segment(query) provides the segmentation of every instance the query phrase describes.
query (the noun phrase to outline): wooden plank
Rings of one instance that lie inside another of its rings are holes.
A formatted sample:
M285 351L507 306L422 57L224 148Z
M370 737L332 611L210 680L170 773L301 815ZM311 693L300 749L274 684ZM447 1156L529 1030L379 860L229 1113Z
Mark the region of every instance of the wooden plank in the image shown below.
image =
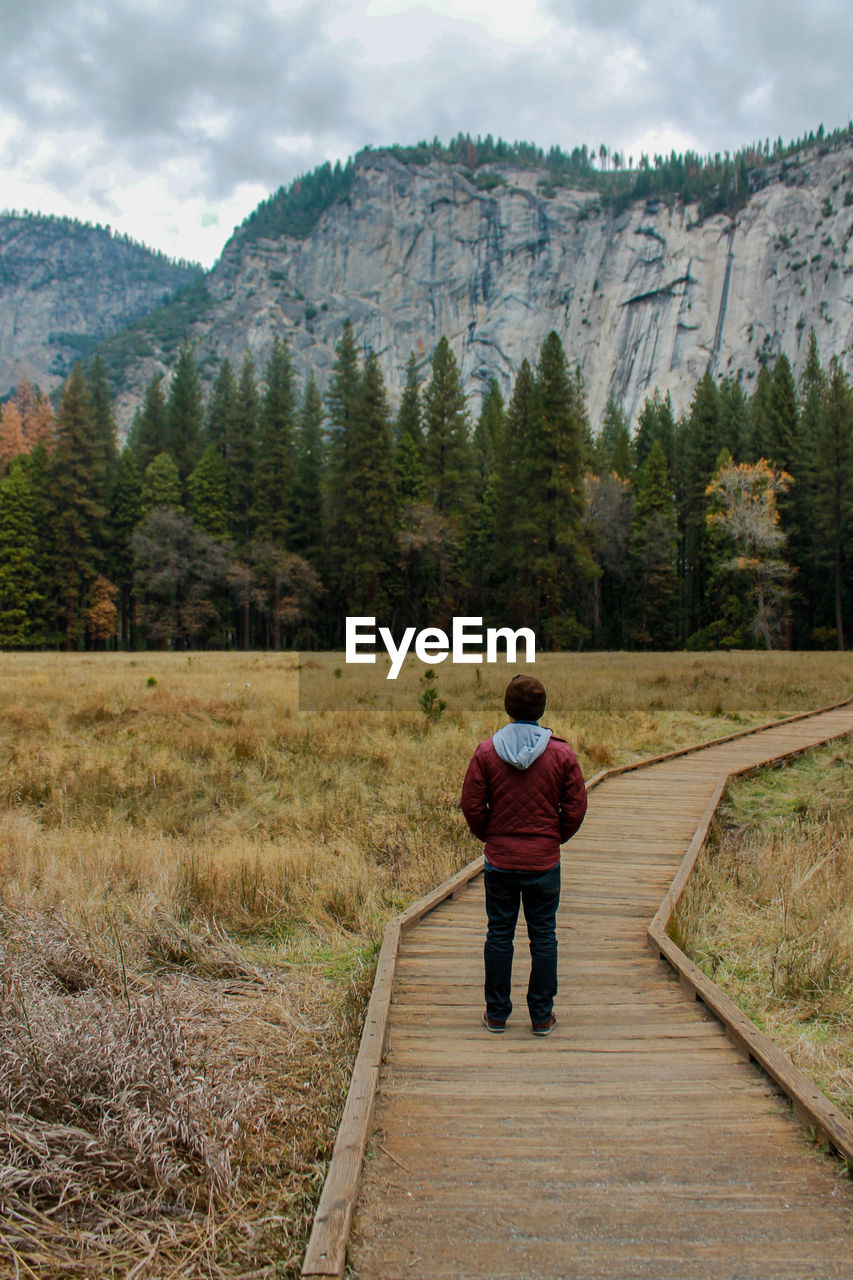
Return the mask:
M589 785L596 786L610 778L696 753L709 748L726 744L753 735L815 717L846 706L853 702L853 694L818 710L796 714L778 721L769 722L714 739L682 748L627 764L602 771L594 777Z
M407 930L466 885L473 879L482 873L483 859L481 855L455 875L413 904L397 917L401 930Z
M431 1189L430 1169L453 1157L459 1133L444 1129L449 1106L471 1133L478 1116L483 1127L502 1104L509 1119L523 1108L559 1107L564 1120L554 1126L570 1145L573 1132L595 1133L595 1100L615 1100L631 1159L643 1160L644 1143L637 1141L636 1103L644 1098L647 1121L668 1113L672 1125L701 1150L708 1117L724 1097L734 1126L738 1099L767 1099L770 1087L751 1065L741 1064L733 1076L732 1056L715 1023L701 1020L688 1026L679 1020L684 1007L675 985L661 986L652 957L631 951L644 938L645 885L665 883L670 867L682 858L666 896L673 903L690 873L681 852L687 839L693 848L714 806L707 804L708 774L754 769L763 748L754 736L774 726L757 726L716 740L604 772L589 782L589 790L627 773L626 790L615 813L602 790L594 797L585 826L570 849L579 855L576 869L566 857L565 893L577 893L559 913L561 973L569 969L580 990L576 1025L562 1018L558 1033L544 1042L530 1036L523 1005L503 1037L487 1037L471 1012L472 996L482 982L482 889L475 883L483 865L480 857L399 916L390 973L399 968L400 982L390 1037L388 1023L392 987L386 981L383 1018L375 1017L367 1046L363 1036L349 1097L302 1274L307 1277L342 1277L346 1261L346 1245L374 1101L366 1095L378 1079L383 1045L387 1044L380 1124L400 1099L414 1129L395 1151L412 1151L413 1166L424 1169L409 1184ZM787 756L814 745L817 727L798 723L820 713L804 713L776 723L786 731L771 740L774 753ZM535 1126L512 1119L503 1129L504 1140L526 1134L524 1152L537 1169ZM492 1162L480 1160L473 1183L494 1195ZM660 791L648 795L637 771L652 764L660 771ZM597 1016L612 1002L624 1012L607 1028ZM472 1074L483 1081L485 1097L470 1096ZM458 892L451 916L435 910ZM611 1118L606 1129L617 1146L620 1126ZM758 1113L749 1112L750 1133L762 1130ZM442 993L438 1011L425 996L429 989ZM579 931L585 945L573 946L570 927ZM538 1074L545 1069L556 1078L543 1084ZM702 805L699 828L689 818ZM695 753L715 749L705 762ZM640 845L631 857L632 838ZM715 1183L708 1195L721 1194Z
M724 992L694 964L658 926L650 926L650 937L664 959L680 972L698 998L717 1015L727 1028L739 1051L756 1061L790 1098L798 1116L813 1128L853 1167L853 1123L837 1109L814 1083L793 1065L789 1057L752 1022Z
M359 1049L325 1184L320 1199L302 1269L303 1277L343 1277L353 1210L374 1109L379 1067L385 1042L394 973L401 933L398 921L392 920L385 929Z

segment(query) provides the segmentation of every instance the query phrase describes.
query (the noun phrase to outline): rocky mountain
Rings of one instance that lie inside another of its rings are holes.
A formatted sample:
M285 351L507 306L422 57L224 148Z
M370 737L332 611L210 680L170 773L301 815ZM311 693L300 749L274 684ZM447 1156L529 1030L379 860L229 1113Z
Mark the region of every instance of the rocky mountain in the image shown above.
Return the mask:
M86 356L100 342L140 316L147 315L200 276L200 268L174 262L110 231L70 220L30 215L1 215L0 220L0 395L26 380L49 392L63 382L75 358Z
M358 340L378 353L393 401L400 388L410 350L427 366L436 341L445 333L459 359L474 414L485 382L494 373L507 392L523 357L534 359L547 332L556 328L571 360L582 367L594 427L613 393L632 419L655 387L671 393L676 409L684 408L704 371L741 377L749 391L759 361L785 351L798 371L813 326L824 362L835 354L853 372L853 142L847 138L756 167L749 175L750 195L734 213L702 217L699 205L658 197L631 202L621 210L591 187L560 186L546 168L496 162L472 169L428 155L415 164L390 152L365 152L356 159L346 191L298 236L265 224L238 228L212 271L178 301L124 330L101 348L119 394L119 416L126 425L152 374L170 369L183 332L193 340L203 378L211 379L224 356L237 368L248 351L262 370L277 334L288 339L299 374L315 371L324 383L344 321L351 318ZM69 332L72 325L51 320L49 333ZM33 358L39 347L32 323Z

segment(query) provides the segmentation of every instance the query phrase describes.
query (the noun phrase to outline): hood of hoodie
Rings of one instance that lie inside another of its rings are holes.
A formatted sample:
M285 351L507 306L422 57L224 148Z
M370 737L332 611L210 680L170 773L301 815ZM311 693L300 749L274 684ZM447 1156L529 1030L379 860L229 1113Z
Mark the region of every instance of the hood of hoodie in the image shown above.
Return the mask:
M503 761L521 770L526 769L544 753L553 731L533 722L517 721L504 726L493 735L492 740L496 752Z

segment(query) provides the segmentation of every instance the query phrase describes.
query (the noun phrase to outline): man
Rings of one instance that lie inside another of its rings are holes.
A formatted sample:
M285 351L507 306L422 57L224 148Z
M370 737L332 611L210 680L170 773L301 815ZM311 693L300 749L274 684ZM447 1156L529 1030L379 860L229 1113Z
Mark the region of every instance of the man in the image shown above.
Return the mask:
M527 997L533 1035L547 1035L557 1026L552 1004L557 990L556 914L560 893L560 845L574 835L583 821L587 806L586 790L578 762L569 744L538 724L546 705L546 689L536 677L518 674L507 686L504 705L511 722L479 745L469 765L463 785L461 807L472 834L485 843L484 876L488 930L484 948L486 1008L481 1021L489 1032L502 1033L512 1009L510 994L514 936L519 910L523 906L532 961Z

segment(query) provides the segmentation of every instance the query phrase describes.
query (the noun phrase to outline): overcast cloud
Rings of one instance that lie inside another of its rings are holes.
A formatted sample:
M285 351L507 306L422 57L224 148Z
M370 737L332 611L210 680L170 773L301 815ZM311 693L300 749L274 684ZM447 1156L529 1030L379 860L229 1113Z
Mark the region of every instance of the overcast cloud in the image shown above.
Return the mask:
M570 147L603 143L627 156L673 150L723 151L757 139L796 136L823 122L828 129L846 124L853 111L849 74L853 44L853 9L848 0L468 0L203 0L0 0L0 207L67 214L108 224L168 253L212 263L238 221L278 186L326 159L344 159L363 147L471 132Z

